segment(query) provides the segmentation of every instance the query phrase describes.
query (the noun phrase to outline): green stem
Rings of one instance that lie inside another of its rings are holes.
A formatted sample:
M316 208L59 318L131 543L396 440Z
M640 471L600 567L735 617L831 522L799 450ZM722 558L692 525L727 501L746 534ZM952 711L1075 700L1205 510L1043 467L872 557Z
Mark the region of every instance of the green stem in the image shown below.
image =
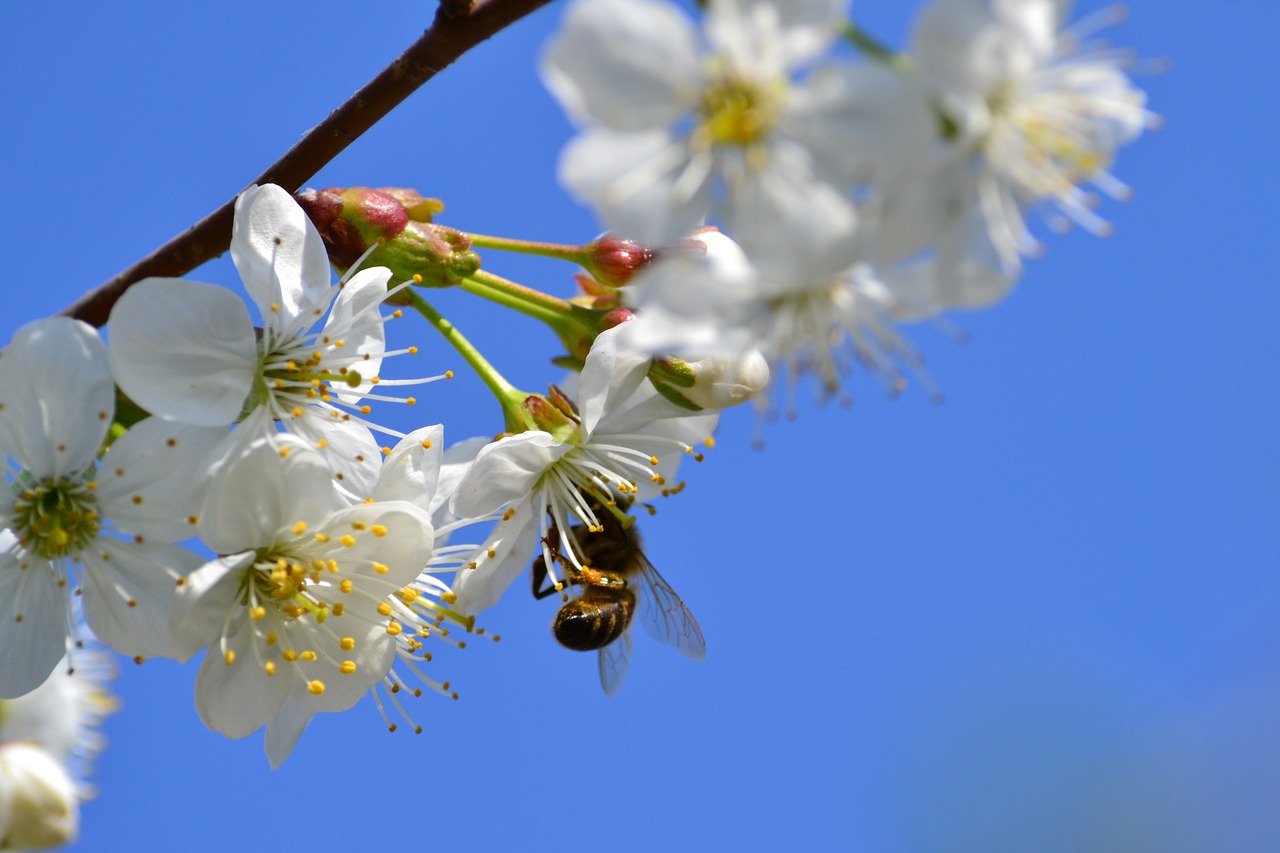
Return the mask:
M581 360L600 329L599 311L587 308L524 286L480 269L470 277L459 282L458 287L465 291L510 308L545 323L562 342L571 358Z
M899 72L905 72L911 70L912 64L910 56L896 51L872 35L852 21L847 21L842 28L843 37L865 54L868 58L886 65Z
M581 264L583 260L583 247L577 246L531 241L477 234L466 233L473 248L483 248L555 258Z
M430 323L463 358L496 397L505 414L517 409L527 395L508 382L461 333L414 289L410 288L405 291L408 296L410 305Z
M461 281L458 286L465 291L505 306L554 326L566 319L573 319L574 307L571 303L482 270L478 270L471 276Z

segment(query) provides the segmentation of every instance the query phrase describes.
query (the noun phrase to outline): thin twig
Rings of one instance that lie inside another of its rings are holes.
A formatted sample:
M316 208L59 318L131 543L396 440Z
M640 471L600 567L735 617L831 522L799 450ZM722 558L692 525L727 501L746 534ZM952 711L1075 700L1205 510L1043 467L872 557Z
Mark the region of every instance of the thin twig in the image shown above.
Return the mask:
M295 192L324 166L410 94L473 47L551 0L485 0L454 19L439 9L432 25L418 40L254 180L254 184L274 183ZM234 197L208 216L60 312L100 327L106 323L111 307L130 285L148 276L181 276L228 250L230 243ZM456 13L460 6L456 1L447 8Z

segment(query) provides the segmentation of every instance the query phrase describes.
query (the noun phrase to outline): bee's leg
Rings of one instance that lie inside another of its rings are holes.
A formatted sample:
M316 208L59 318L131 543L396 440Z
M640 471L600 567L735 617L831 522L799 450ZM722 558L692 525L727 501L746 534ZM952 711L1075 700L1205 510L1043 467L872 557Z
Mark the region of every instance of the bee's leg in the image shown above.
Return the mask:
M544 558L540 556L533 561L531 572L532 590L534 598L540 600L558 592L555 584L549 583L549 579Z

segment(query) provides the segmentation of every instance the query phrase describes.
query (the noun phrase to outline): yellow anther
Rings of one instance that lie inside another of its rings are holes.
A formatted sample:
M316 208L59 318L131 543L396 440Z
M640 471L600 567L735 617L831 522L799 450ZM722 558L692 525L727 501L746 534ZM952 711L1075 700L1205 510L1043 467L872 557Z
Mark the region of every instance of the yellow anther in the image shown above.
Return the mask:
M376 608L379 615L385 617L389 617L392 613L392 609L389 603L384 601L379 603Z
M332 604L331 611L334 616L342 616L345 612L345 604L341 602Z
M325 685L320 680L313 680L308 683L307 688L310 694L318 696L321 695L325 692Z
M236 656L234 650L227 649L224 655L224 663L227 665L231 665L235 660Z
M282 654L283 658L288 662L295 662L298 656L295 650L291 649L285 649Z
M305 650L299 654L299 658L304 661L313 662L317 659L317 654L312 650Z
M274 646L277 641L277 635L273 632L268 632L265 641L267 646Z
M388 566L379 562L374 561L372 565L373 570L378 574L386 574L389 570Z
M345 533L339 540L343 547L351 547L355 545L356 541L355 537Z
M392 621L387 626L386 630L388 635L393 637L397 636L401 633L402 629L401 625L397 622Z
M355 639L352 637L343 637L340 641L340 648L344 651L350 651L354 649L355 645Z
M371 531L375 537L382 537L386 535L388 531L384 525L378 524L372 525Z
M271 676L275 674L276 668L274 661L267 661L264 665L264 669L267 675Z
M341 663L339 669L342 674L354 674L356 671L356 662L348 660Z
M353 582L349 579L345 578L340 581L339 586L340 592L346 594L351 592L353 588Z
M329 542L330 538L328 534L321 532L317 532L314 536L315 541L321 544L325 544Z
M266 608L261 606L257 606L250 609L249 613L251 620L258 621L266 617Z

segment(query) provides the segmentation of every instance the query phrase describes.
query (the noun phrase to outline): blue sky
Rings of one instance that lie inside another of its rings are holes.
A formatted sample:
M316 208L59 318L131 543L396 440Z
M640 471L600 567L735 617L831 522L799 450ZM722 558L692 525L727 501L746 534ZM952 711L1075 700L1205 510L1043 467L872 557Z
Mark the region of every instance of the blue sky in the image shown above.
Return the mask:
M1115 172L1137 190L1132 202L1103 206L1115 237L1054 236L1011 297L988 311L952 316L968 343L929 326L908 330L947 399L937 406L916 386L892 401L864 376L851 383L853 407L803 405L796 421L765 424L765 449L752 450L753 413L731 412L706 463L686 471L689 489L643 526L650 557L701 621L708 659L697 665L639 635L630 676L617 699L602 696L591 657L558 649L547 630L555 607L516 588L482 620L503 642L475 644L432 665L463 694L458 703L423 697L414 707L424 735L387 734L371 705L316 721L284 768L270 772L258 736L232 743L202 728L190 697L195 669L163 661L124 666L117 684L126 708L111 720L78 850L220 850L303 840L314 851L389 845L545 849L577 839L604 838L620 849L817 847L873 851L1118 850L1262 850L1280 847L1280 479L1275 208L1273 5L1256 2L1169 4L1138 0L1111 40L1173 63L1169 72L1139 79L1168 126L1121 152ZM7 11L0 35L6 223L0 238L9 283L0 336L59 309L224 201L408 43L430 18L430 3L227 3L217 9L192 4L22 5ZM561 12L553 5L465 57L327 167L311 185L406 185L446 200L445 222L467 230L570 242L590 239L599 226L555 185L554 162L571 129L535 78L533 60ZM457 293L438 304L517 385L534 391L557 379L549 333ZM452 440L499 430L498 412L476 382L462 378L427 388L405 426L441 421ZM568 293L569 269L494 256L488 268L551 292ZM866 0L855 9L866 28L902 45L909 11ZM463 367L424 325L407 333L423 346L423 373ZM191 277L235 286L226 258Z

